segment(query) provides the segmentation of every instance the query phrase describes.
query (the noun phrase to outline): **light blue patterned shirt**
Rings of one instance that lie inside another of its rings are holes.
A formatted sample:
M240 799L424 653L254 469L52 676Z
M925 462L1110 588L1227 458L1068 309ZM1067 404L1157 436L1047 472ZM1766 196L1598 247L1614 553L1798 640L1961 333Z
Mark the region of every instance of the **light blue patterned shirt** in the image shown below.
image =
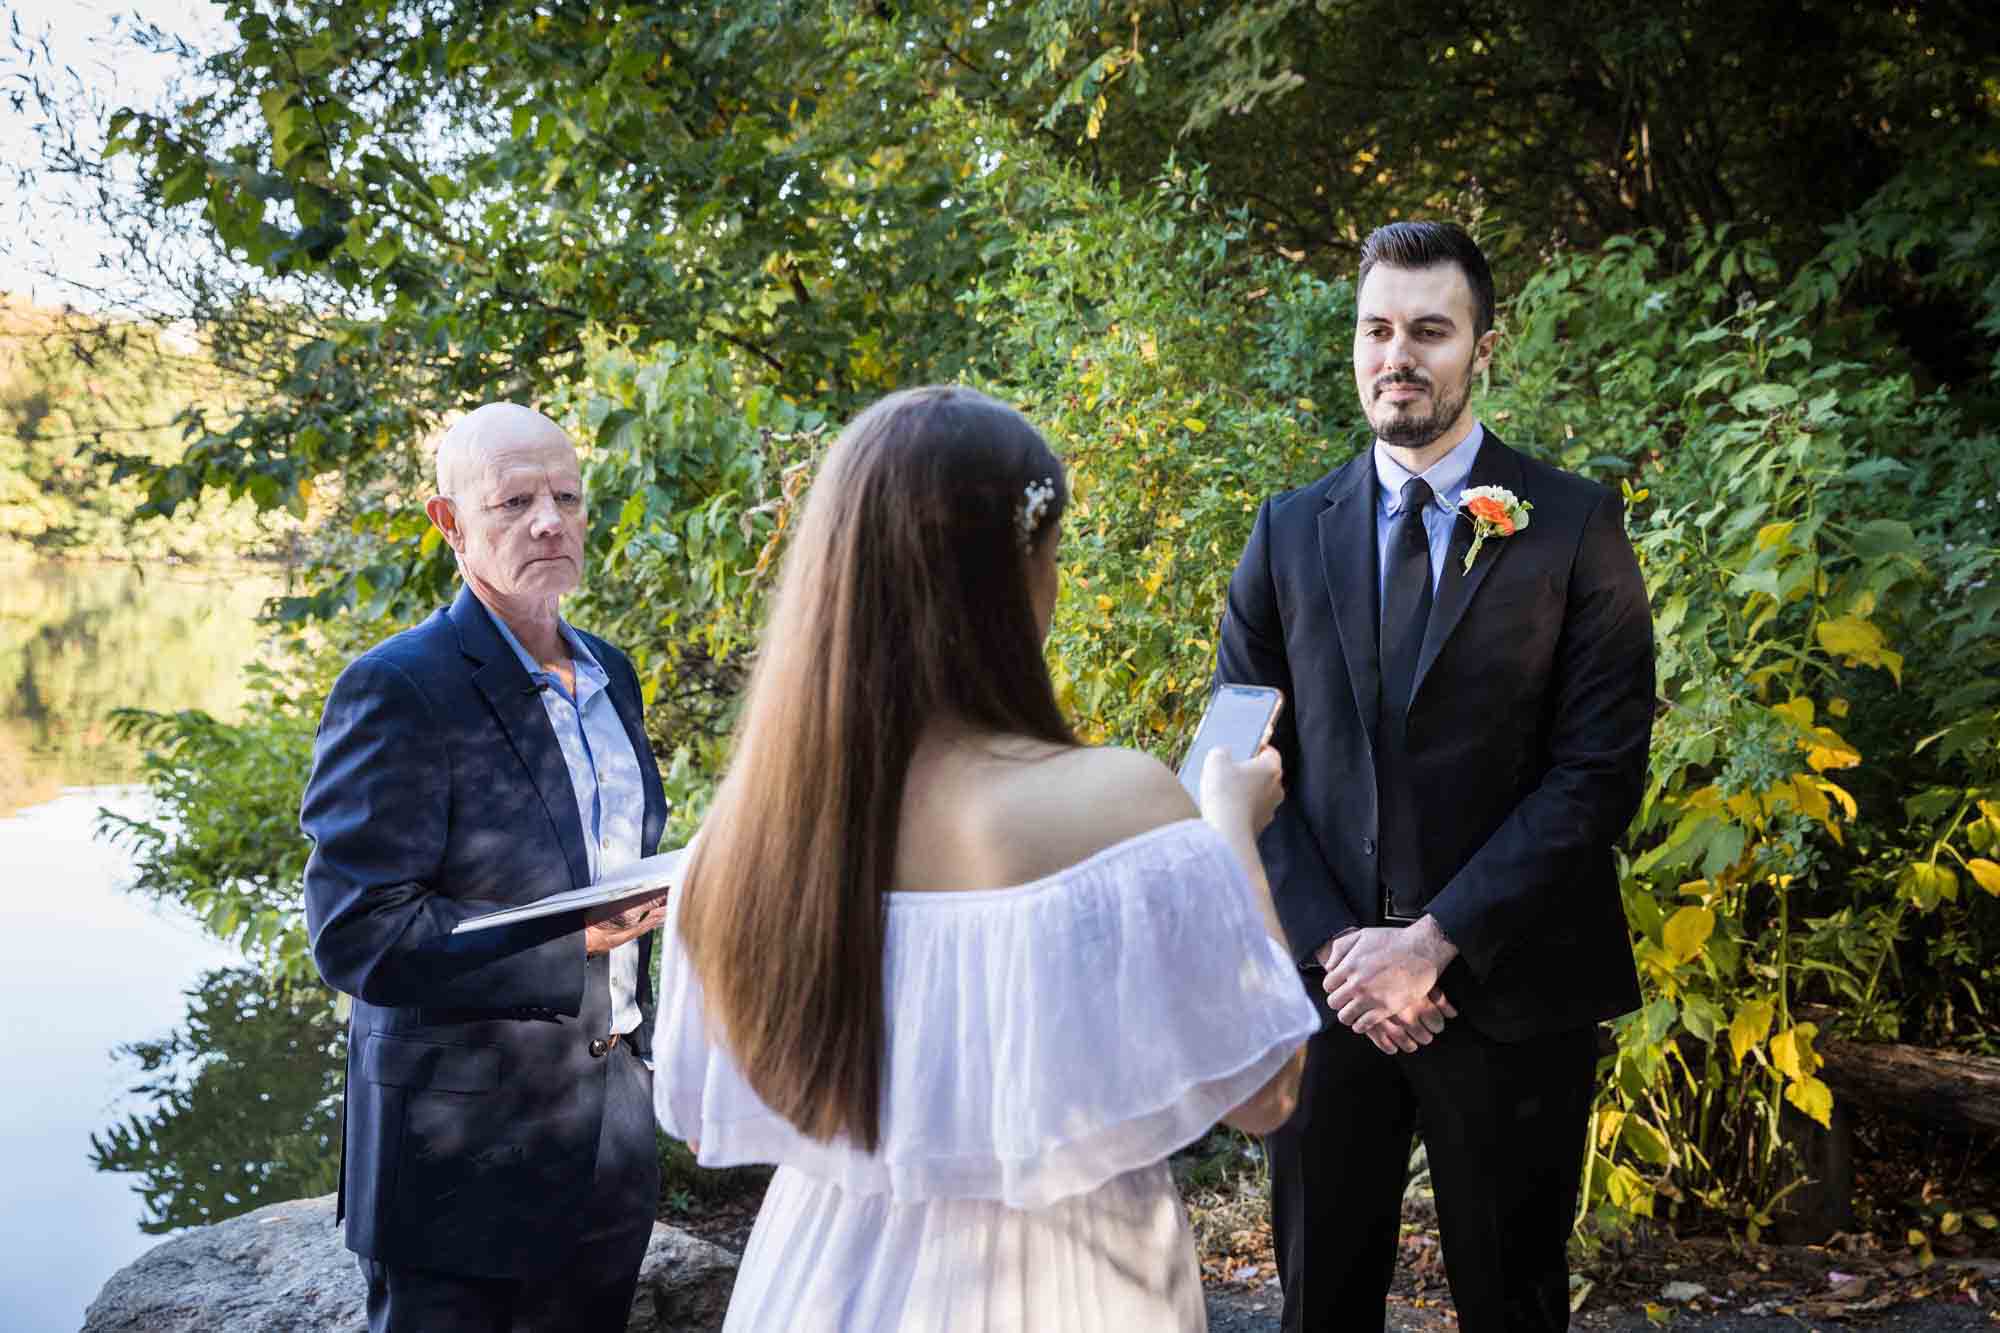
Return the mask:
M1476 422L1470 435L1420 475L1433 489L1437 502L1425 510L1424 521L1429 544L1434 595L1441 578L1456 518L1458 506L1483 441L1483 426ZM1373 459L1378 485L1376 523L1378 566L1378 607L1386 574L1389 543L1394 521L1402 513L1402 488L1414 475L1393 459L1379 441L1374 444Z
M535 684L568 769L583 830L592 883L642 856L645 786L640 763L610 695L608 674L569 624L557 622L572 657L575 687L573 695L525 649L502 618L489 612L497 628ZM637 1001L638 941L629 941L614 948L610 954L611 1032L623 1034L635 1030L643 1018Z

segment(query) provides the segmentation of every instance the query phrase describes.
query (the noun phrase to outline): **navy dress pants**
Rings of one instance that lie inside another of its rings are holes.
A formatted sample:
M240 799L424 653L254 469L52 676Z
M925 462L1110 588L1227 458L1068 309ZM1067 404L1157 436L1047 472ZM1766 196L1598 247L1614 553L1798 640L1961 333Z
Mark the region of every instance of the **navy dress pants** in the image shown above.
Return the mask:
M370 1333L624 1333L632 1307L641 1260L649 1242L659 1191L659 1169L650 1073L626 1041L609 1053L603 1121L590 1201L567 1260L550 1276L530 1279L470 1277L359 1258L368 1289L367 1306ZM567 1219L550 1219L568 1232Z

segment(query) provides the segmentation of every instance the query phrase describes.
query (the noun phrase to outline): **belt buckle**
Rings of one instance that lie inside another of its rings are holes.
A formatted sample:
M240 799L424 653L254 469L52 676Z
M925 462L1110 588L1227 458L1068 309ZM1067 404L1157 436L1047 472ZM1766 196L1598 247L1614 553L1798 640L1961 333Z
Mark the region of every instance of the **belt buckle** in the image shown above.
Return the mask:
M1403 927L1415 924L1421 917L1421 911L1416 915L1408 915L1397 912L1394 908L1391 894L1385 885L1382 891L1380 910L1383 926Z

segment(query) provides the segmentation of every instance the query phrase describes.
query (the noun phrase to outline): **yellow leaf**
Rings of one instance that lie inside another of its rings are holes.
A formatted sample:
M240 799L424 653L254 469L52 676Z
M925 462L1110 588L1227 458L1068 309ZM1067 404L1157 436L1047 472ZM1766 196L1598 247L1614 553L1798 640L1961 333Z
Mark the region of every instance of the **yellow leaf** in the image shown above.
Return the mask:
M1808 765L1817 772L1855 767L1861 763L1863 757L1850 743L1829 728L1823 726L1812 728L1812 740L1801 740L1801 745L1806 751Z
M1899 686L1903 657L1888 648L1886 639L1879 628L1860 616L1851 614L1822 622L1816 628L1816 635L1825 649L1850 664L1877 667L1888 670Z
M1709 908L1698 906L1685 906L1676 911L1663 926L1663 941L1679 963L1686 963L1698 956L1714 929L1715 915Z
M1788 1084L1785 1090L1785 1099L1823 1127L1830 1128L1830 1117L1833 1105L1832 1091L1823 1081L1810 1076Z
M1597 1144L1600 1149L1608 1149L1617 1137L1626 1113L1618 1110L1606 1110L1598 1113Z
M1849 715L1850 707L1849 701L1844 698L1836 697L1828 703L1828 713L1836 718L1844 718Z
M1719 787L1711 784L1688 794L1684 799L1684 805L1689 811L1716 812L1721 811L1723 798Z
M1817 779L1814 785L1829 796L1842 807L1845 817L1851 820L1857 816L1858 806L1853 796L1837 784L1824 779Z
M1776 547L1783 544L1796 526L1796 522L1787 521L1768 524L1761 528L1755 540L1756 549L1761 550Z
M1748 1054L1761 1043L1771 1027L1775 1014L1774 1004L1766 998L1746 1002L1738 1008L1730 1026L1729 1035L1732 1051L1739 1066Z
M1189 432L1196 434L1204 433L1207 428L1206 423L1199 418L1189 417L1183 419L1182 424Z
M442 533L437 527L433 526L425 532L420 540L420 555L427 557L433 552L442 540Z
M1819 1058L1812 1048L1812 1039L1816 1031L1816 1025L1808 1023L1797 1025L1773 1036L1768 1044L1774 1066L1789 1079L1802 1080L1811 1076L1819 1066Z
M1949 1236L1955 1235L1960 1231L1962 1224L1962 1216L1956 1212L1946 1212L1940 1220L1938 1229L1942 1235Z
M1983 858L1973 858L1967 862L1967 869L1979 886L1991 895L2000 896L2000 865L1991 860Z
M1813 700L1809 697L1803 696L1795 696L1784 703L1771 706L1771 711L1792 721L1803 728L1811 727L1815 716Z
M1810 777L1798 776L1791 780L1789 793L1793 798L1793 804L1802 814L1832 826L1829 820L1831 808L1827 797Z
M1104 612L1108 612L1112 610L1114 605L1113 599L1107 595L1100 594L1096 598L1096 605L1098 610Z

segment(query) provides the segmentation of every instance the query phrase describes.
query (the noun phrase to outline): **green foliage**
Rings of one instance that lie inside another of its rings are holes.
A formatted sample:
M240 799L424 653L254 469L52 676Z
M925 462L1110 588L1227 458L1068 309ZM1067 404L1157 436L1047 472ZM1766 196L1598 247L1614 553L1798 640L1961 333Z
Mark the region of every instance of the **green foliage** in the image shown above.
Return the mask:
M159 221L183 220L231 257L196 282L193 306L216 357L260 386L239 411L195 411L184 456L126 461L163 515L216 488L277 508L326 493L318 587L286 610L331 626L336 647L235 729L192 716L148 719L168 821L132 829L150 880L285 969L302 969L293 814L327 663L444 598L451 565L422 518L423 436L445 413L490 397L537 401L563 416L585 447L593 573L571 612L633 653L684 837L720 771L776 556L830 430L886 388L958 377L1022 405L1068 459L1074 485L1051 662L1083 734L1172 755L1206 689L1221 592L1258 500L1322 474L1363 442L1348 369L1351 251L1367 226L1418 210L1467 216L1514 277L1486 413L1514 442L1623 487L1656 614L1663 700L1646 801L1625 850L1624 896L1648 1004L1624 1023L1597 1121L1586 1206L1600 1225L1705 1209L1762 1228L1794 1179L1776 1132L1782 1106L1824 1119L1830 1100L1812 1044L1822 1027L1990 1050L2000 907L2000 665L1994 659L2000 312L1991 18L1859 6L1778 25L1764 7L1492 7L1420 13L1372 0L1207 7L1046 0L1007 9L760 2L733 7L324 0L278 8L235 2L241 42L206 62L204 90L170 113L120 116L113 147L138 163Z
M1268 494L1303 483L1346 457L1356 440L1344 427L1358 416L1342 354L1353 314L1349 285L1324 283L1297 266L1254 259L1245 247L1245 217L1221 212L1207 193L1204 173L1175 167L1144 191L1095 185L1015 142L981 189L1008 211L1031 189L1046 221L1022 232L1009 270L976 286L967 303L993 329L999 370L988 387L1018 405L1042 428L1070 467L1073 498L1061 540L1062 592L1049 645L1059 696L1087 739L1176 754L1207 700L1221 597L1255 509ZM1326 434L1349 438L1329 455Z
M590 378L558 400L580 439L591 441L585 460L586 487L595 500L590 537L597 565L569 614L610 638L632 657L644 690L650 729L667 760L662 773L673 808L670 842L691 836L726 751L737 694L745 680L779 541L828 436L824 414L801 409L769 387L744 380L712 345L652 347L643 357L601 341L593 350Z
M1992 511L2000 508L2000 438L1979 422L1983 384L1960 405L1882 365L1893 354L1875 320L1838 302L1842 283L1885 254L1883 216L1895 217L1896 246L1972 244L1948 207L1913 211L1907 180L1858 213L1811 263L1785 275L1763 245L1700 237L1682 264L1647 235L1549 265L1512 306L1511 381L1497 397L1528 437L1563 442L1563 461L1623 482L1655 612L1661 695L1647 798L1630 838L1624 896L1649 1003L1619 1025L1613 1076L1599 1108L1589 1198L1608 1227L1663 1207L1712 1209L1741 1218L1754 1236L1797 1180L1778 1131L1785 1104L1825 1124L1832 1105L1802 1006L1818 1003L1850 1033L1993 1051L2000 1028L1984 1003L2000 975L2000 868L1985 856L2000 839L2000 721Z
M143 325L93 326L66 315L0 301L0 554L172 560L176 563L233 563L276 544L281 533L258 524L253 507L216 495L194 505L175 522L135 523L132 516L145 497L136 481L112 481L114 453L164 467L181 454L177 416L197 402L221 404L228 400L226 379L212 361Z
M97 1170L132 1174L147 1211L140 1229L156 1235L224 1220L270 1203L329 1193L337 1184L345 1032L319 988L274 986L254 969L211 970L191 993L185 1024L162 1040L131 1043L118 1051L144 1075L133 1091L148 1099L148 1109L91 1135L91 1162Z

